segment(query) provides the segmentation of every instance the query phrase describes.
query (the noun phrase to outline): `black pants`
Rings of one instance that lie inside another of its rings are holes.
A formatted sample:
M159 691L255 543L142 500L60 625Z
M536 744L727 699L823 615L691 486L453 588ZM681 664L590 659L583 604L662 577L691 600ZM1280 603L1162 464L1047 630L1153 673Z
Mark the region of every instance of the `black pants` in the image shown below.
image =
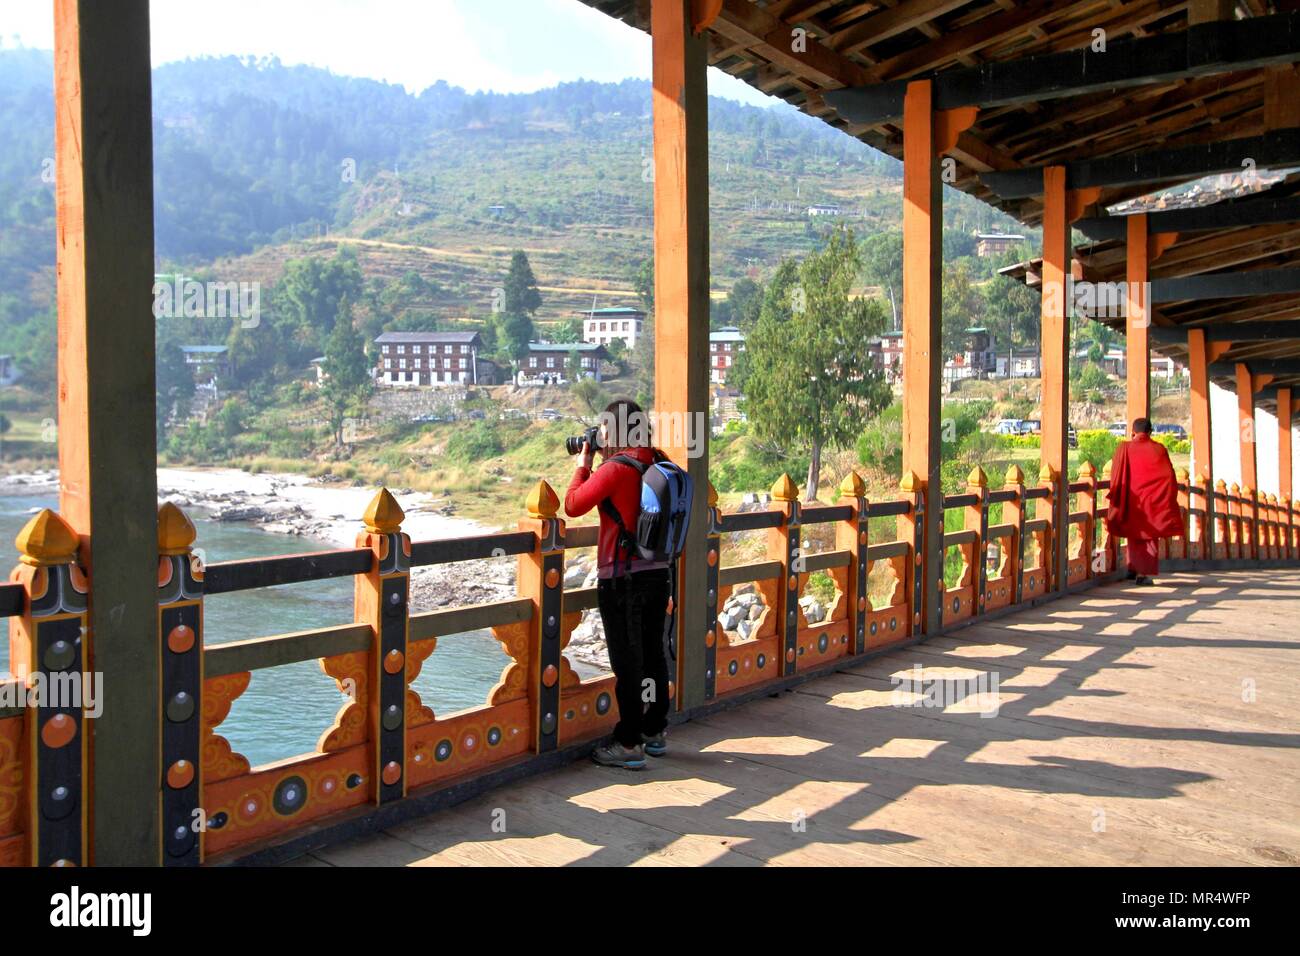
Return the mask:
M597 597L610 661L616 680L615 694L619 711L619 720L614 731L615 738L625 746L632 747L641 744L641 735L653 736L665 730L670 702L668 688L669 674L664 640L669 590L669 569L654 569L597 581Z

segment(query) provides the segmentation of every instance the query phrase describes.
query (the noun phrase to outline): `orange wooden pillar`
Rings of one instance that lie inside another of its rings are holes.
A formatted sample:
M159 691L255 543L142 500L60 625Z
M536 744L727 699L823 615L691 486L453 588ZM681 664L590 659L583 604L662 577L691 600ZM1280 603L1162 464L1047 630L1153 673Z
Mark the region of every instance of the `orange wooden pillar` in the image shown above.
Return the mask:
M709 261L706 40L694 32L691 0L653 0L651 7L654 158L655 371L655 411L661 426L656 441L669 457L688 470L695 488L688 540L678 570L676 704L683 709L702 704L706 698L707 577L704 571L708 548L708 474L707 441L709 298Z
M1209 370L1210 356L1206 333L1203 329L1191 329L1188 333L1189 370L1191 379L1190 390L1192 429L1192 448L1195 465L1194 473L1189 480L1193 484L1200 484L1205 490L1203 505L1205 512L1200 524L1201 555L1207 559L1213 556L1215 523L1212 508L1221 506L1214 503L1214 479Z
M1292 514L1290 504L1293 494L1293 433L1292 429L1293 411L1292 387L1279 387L1277 393L1279 480L1278 495L1282 508L1279 514L1279 520L1282 524L1281 530L1283 549L1281 557L1288 558L1293 556L1293 532L1291 526Z
M102 715L90 723L90 825L92 862L115 865L158 865L161 851L159 812L161 785L157 572L158 568L155 431L154 330L151 295L154 258L149 0L124 0L110 5L89 0L58 0L54 3L60 512L80 538L81 561L89 570L91 590L87 637L89 669L103 675Z
M1041 445L1040 468L1045 465L1062 478L1062 493L1043 503L1052 513L1038 516L1050 518L1052 555L1043 562L1048 571L1048 589L1064 590L1068 576L1068 518L1070 495L1065 490L1068 486L1068 452L1069 310L1067 283L1071 265L1070 228L1067 207L1066 168L1062 166L1049 166L1043 170L1044 186L1041 318L1042 381L1041 402Z
M920 483L923 528L915 558L922 566L923 593L913 595L913 632L935 633L942 625L943 583L943 518L940 479L941 428L941 323L942 205L941 156L974 120L975 108L936 112L932 105L932 82L924 80L908 84L904 98L903 269L904 405L903 474L913 474ZM915 541L915 513L900 520L900 537Z
M1147 221L1145 213L1126 217L1127 232L1126 311L1127 387L1127 423L1130 430L1134 419L1150 416L1149 387L1150 356L1148 331L1151 320L1148 290L1149 258Z
M1293 487L1293 389L1289 387L1279 387L1277 391L1278 446L1279 450L1279 497L1288 500L1292 497Z
M1257 544L1253 519L1255 514L1256 502L1255 495L1259 492L1255 435L1254 396L1254 383L1252 375L1245 363L1238 362L1235 367L1238 408L1238 430L1241 476L1243 528L1250 527L1248 546L1242 549L1241 558L1256 558Z

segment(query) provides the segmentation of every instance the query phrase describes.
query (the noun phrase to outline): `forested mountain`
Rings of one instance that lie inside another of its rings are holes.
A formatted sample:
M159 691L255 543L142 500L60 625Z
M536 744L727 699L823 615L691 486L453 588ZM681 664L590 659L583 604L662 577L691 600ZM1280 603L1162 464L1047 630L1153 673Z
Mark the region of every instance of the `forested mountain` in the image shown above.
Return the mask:
M539 317L559 318L601 289L631 289L630 275L650 256L652 181L649 83L638 79L609 84L579 81L529 94L470 93L442 82L416 95L396 86L268 60L221 57L166 64L154 70L156 250L160 272L181 268L238 280L278 281L286 259L312 254L330 255L343 237L359 239L363 272L393 279L419 272L434 312L445 317L483 315L513 247L527 249L548 299ZM900 164L782 104L766 109L714 98L710 100L712 286L726 291L741 277L771 271L782 257L811 250L821 230L805 213L808 203L834 203L866 233L898 229ZM16 353L34 375L53 373L46 360L52 341L54 234L52 59L48 51L0 50L0 351ZM964 195L950 192L945 223L956 237L1011 221Z

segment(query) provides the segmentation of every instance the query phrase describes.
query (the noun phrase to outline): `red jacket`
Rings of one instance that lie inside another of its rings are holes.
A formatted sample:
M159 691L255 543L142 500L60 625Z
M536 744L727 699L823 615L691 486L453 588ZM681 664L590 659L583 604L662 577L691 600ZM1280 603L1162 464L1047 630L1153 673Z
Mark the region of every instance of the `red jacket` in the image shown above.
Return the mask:
M580 465L576 470L565 497L565 510L570 518L580 517L595 508L606 498L610 498L629 533L635 536L640 507L642 475L631 465L607 460L593 471ZM604 578L613 576L616 559L620 571L627 565L632 571L665 566L660 563L649 563L629 554L627 550L618 548L618 526L601 509L599 513L598 560L598 576ZM621 453L647 464L654 462L654 450L650 448L630 448Z
M1177 479L1166 448L1146 434L1138 434L1130 441L1121 442L1113 458L1107 522L1111 534L1131 539L1154 539L1182 535L1184 530L1177 498Z

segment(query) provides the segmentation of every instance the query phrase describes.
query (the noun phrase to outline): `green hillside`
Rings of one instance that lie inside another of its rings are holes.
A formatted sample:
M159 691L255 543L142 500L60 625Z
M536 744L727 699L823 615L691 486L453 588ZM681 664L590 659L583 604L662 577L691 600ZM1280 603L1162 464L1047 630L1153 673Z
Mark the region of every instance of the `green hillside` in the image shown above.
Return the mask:
M159 271L188 270L220 279L277 283L289 258L333 254L339 238L366 240L356 250L367 279L394 279L414 270L429 282L419 306L433 321L485 315L513 248L528 250L543 293L542 323L592 305L632 303L631 276L651 255L650 89L645 80L608 84L577 82L530 94L469 93L441 83L415 96L397 86L269 61L225 57L169 64L155 70L156 245ZM898 228L900 165L893 160L782 104L765 109L712 98L710 124L713 288L722 294L744 275L766 276L782 257L811 250L821 230L805 215L808 203L839 202L848 220L866 234ZM0 50L0 262L0 325L5 349L18 355L33 385L48 385L53 372L51 343L54 252L52 73L48 51ZM950 193L946 222L954 236L1011 222L960 193Z

